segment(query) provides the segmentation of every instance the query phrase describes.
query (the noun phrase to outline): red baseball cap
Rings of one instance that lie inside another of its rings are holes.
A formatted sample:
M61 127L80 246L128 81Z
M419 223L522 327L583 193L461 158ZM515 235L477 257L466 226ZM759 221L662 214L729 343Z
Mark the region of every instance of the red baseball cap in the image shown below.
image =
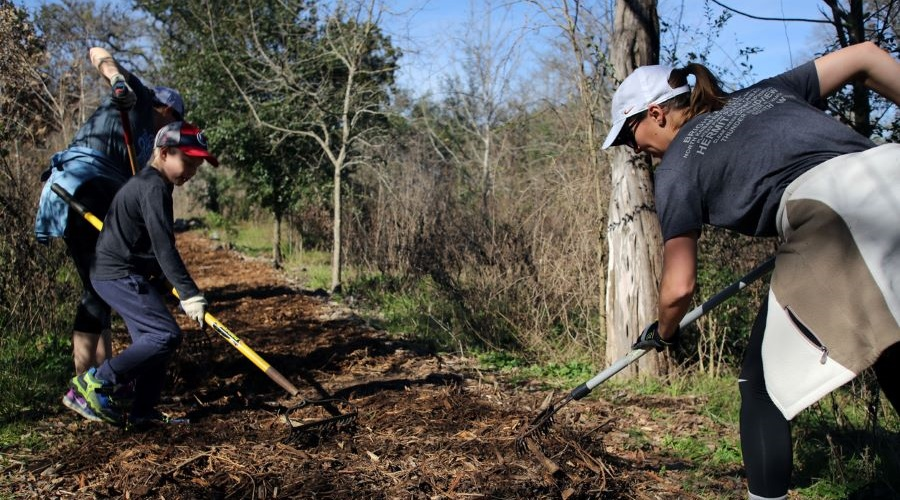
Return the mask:
M208 151L207 142L202 130L195 125L188 122L176 121L162 127L157 133L155 141L155 147L177 147L185 154L189 156L202 158L215 167L219 165L217 158Z

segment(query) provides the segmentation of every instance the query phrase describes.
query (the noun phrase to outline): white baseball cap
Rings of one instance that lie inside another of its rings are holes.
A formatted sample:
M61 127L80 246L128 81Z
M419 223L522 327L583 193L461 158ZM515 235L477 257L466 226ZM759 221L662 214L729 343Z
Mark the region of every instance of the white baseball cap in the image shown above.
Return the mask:
M616 142L627 119L648 109L651 104L658 104L691 90L688 85L673 88L669 85L668 80L673 68L660 65L640 66L627 77L619 86L612 99L612 126L603 144L602 150L622 143Z

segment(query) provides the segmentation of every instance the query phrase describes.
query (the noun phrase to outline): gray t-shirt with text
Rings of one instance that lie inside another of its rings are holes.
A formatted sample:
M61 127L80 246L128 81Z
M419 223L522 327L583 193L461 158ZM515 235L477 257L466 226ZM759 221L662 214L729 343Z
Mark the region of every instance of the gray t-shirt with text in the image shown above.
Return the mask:
M682 127L668 148L655 174L655 195L658 214L665 240L690 232L701 230L703 223L725 228L749 235L773 237L777 233L775 219L781 196L785 188L802 173L834 157L871 148L873 143L813 105L821 100L818 78L814 63L810 62L783 74L762 81L729 95L729 101L723 109L695 117Z

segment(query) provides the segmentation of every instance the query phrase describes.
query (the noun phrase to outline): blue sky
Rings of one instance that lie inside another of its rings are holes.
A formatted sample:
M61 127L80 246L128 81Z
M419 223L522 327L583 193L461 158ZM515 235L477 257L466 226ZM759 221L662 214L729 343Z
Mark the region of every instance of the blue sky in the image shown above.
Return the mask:
M479 36L486 38L486 30L496 39L523 36L523 50L515 63L522 77L538 70L540 53L549 49L554 29L522 31L522 26L538 24L538 17L532 4L504 0L384 0L389 9L383 20L396 45L402 48L405 56L401 63L400 83L415 95L439 91L442 81L449 75L457 73L463 39ZM770 76L808 60L820 46L822 37L831 34L826 25L794 22L759 21L735 15L718 38L712 41L711 62L724 66L731 64L740 46L755 46L763 49L763 53L752 57L754 79ZM824 18L819 11L825 4L820 0L720 0L726 4L755 16L786 18ZM703 6L709 3L714 15L722 8L705 0L658 0L658 10L661 20L674 22L682 10L681 23L702 33L707 22ZM517 4L505 17L496 13L487 25L483 8L489 3L494 5ZM709 42L705 39L683 35L679 40L680 53ZM31 8L51 0L13 0L18 4ZM614 5L614 0L596 0L595 4Z
M458 58L461 39L467 35L466 28L471 26L471 9L481 12L488 1L440 0L388 0L395 15L386 17L388 30L395 35L397 45L405 46L406 57L401 66L401 82L409 82L412 89L437 91L443 78L455 71L454 59ZM732 64L739 47L755 46L763 49L761 54L752 56L753 80L774 75L808 60L821 46L822 37L831 35L827 25L819 24L754 20L735 14L717 39L713 40L710 52L711 62L724 66ZM822 0L720 0L725 4L757 17L823 19L820 9L824 7ZM675 22L682 10L681 23L703 33L707 25L704 0L659 0L658 11L661 20ZM499 33L515 33L517 26L537 21L532 7L518 6L503 23L499 17L490 24ZM550 45L548 39L552 30L544 29L537 33L529 33L526 39L531 48L519 62L525 70L536 67L536 61L529 59L529 51L533 55ZM678 39L681 56L695 46L708 43L706 39L683 35ZM709 2L714 17L723 9ZM494 0L494 6L509 2ZM477 16L475 22L483 22L484 16ZM743 81L744 86L753 81Z
M763 49L762 55L753 57L752 62L758 77L771 76L809 60L817 50L821 50L823 37L833 37L834 30L828 25L803 22L757 20L736 14L728 22L722 34L715 42L711 55L724 63L735 55L739 46L757 46ZM826 19L820 11L826 5L820 0L721 0L721 2L743 12L759 17L777 18ZM699 27L703 26L702 0L659 0L660 17L674 17L683 4L685 11L683 22ZM709 2L714 15L722 11L721 7Z

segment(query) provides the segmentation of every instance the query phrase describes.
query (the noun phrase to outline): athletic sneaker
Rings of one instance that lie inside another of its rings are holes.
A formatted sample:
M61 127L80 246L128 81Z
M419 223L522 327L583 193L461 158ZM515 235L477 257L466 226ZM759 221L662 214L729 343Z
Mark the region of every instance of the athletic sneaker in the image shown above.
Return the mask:
M63 397L62 402L64 406L74 411L86 419L92 421L103 421L90 408L86 400L82 397L71 387Z
M115 389L114 385L96 377L96 368L93 367L84 373L73 378L71 382L72 386L76 393L82 397L87 403L89 407L97 417L104 421L121 427L124 423L122 414L116 409L116 405L111 396Z

